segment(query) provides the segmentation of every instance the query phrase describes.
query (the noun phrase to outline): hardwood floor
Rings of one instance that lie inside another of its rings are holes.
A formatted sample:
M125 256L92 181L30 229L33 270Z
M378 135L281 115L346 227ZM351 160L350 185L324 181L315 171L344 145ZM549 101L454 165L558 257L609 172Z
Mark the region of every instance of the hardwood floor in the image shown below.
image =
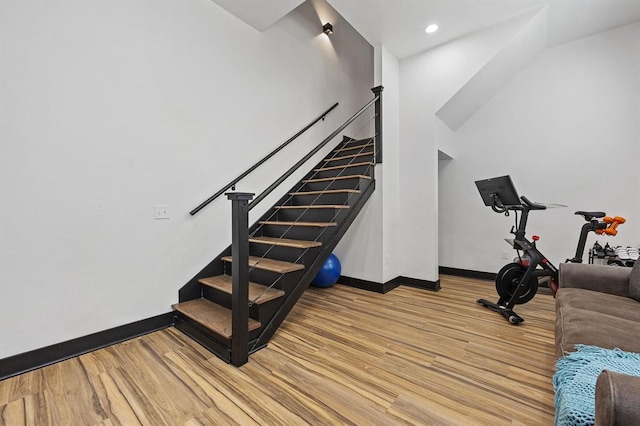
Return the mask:
M338 285L328 289L309 288L267 347L250 357L250 362L239 369L225 364L175 329L166 329L0 382L0 425L213 425L232 424L251 425L346 424L369 425L420 424L429 425L552 425L554 411L551 378L554 367L553 331L555 316L553 298L542 293L516 311L527 320L520 326L511 326L501 316L475 303L478 297L496 298L492 282L441 276L441 291L437 293L402 286L384 295Z

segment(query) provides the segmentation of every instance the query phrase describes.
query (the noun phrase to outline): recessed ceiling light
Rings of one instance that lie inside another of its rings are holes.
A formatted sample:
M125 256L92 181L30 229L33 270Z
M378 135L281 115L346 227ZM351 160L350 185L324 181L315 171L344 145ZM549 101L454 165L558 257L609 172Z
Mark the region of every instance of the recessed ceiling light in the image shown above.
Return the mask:
M437 24L432 24L428 26L427 26L425 30L426 33L430 34L436 32L438 29L439 28Z

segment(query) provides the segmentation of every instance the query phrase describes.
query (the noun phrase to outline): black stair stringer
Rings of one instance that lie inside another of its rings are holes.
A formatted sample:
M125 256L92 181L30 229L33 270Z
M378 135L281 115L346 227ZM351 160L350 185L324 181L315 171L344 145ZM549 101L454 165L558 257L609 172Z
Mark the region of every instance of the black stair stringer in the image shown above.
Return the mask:
M326 260L346 232L375 190L375 180L372 181L351 208L344 220L333 233L331 238L322 246L322 250L310 267L305 270L305 273L295 287L288 295L283 303L270 320L268 324L262 326L262 331L253 345L253 348L264 347L277 330L307 288Z
M201 327L196 323L178 314L174 315L174 326L179 330L197 342L211 352L226 362L229 363L231 359L231 353L230 344L227 342L222 342L218 340L209 332Z

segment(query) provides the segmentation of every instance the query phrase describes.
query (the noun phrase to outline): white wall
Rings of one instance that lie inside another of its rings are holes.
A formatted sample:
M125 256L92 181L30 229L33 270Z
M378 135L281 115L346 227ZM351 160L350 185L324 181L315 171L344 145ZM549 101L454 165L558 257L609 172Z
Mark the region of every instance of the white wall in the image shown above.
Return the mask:
M399 62L384 46L375 46L375 86L383 85L382 98L383 162L375 167L376 189L361 212L334 251L341 261L343 276L380 283L384 283L400 275L398 249L398 235L397 231L399 200Z
M382 191L384 196L383 211L383 273L382 282L386 282L403 274L400 265L400 246L398 230L400 217L400 117L400 86L399 63L398 59L382 45L381 49L382 83L384 87L383 96L383 162Z
M629 222L619 227L618 237L589 237L587 248L597 239L601 244L638 245L640 241L640 174L638 164L640 155L640 22L549 49L505 87L453 135L456 157L442 165L439 176L440 186L439 256L441 266L495 272L507 261L500 259L504 249L515 254L502 239L508 238L513 219L496 214L483 205L474 184L479 179L510 174L520 194L536 201L567 204L568 208L531 213L528 235L540 234L540 250L557 264L574 254L582 219L572 214L577 210L602 210L611 215L625 216Z
M433 281L438 280L438 248L439 244L438 221L438 153L439 143L437 139L438 129L443 130L435 113L457 92L519 32L523 24L530 18L529 14L520 18L504 22L482 31L400 61L400 146L399 161L401 165L399 179L400 206L397 229L400 243L398 252L401 274L408 277ZM453 151L459 149L454 146Z
M261 34L208 0L33 1L4 0L0 5L0 310L8 321L0 331L0 358L92 333L169 311L180 287L230 243L229 201L221 198L193 219L187 212L338 100L341 106L298 143L237 189L258 192L372 97L373 49L322 0L305 3ZM169 204L171 220L153 221L153 204ZM331 39L319 33L326 14L331 16L335 31ZM269 207L280 194L275 194L261 209Z

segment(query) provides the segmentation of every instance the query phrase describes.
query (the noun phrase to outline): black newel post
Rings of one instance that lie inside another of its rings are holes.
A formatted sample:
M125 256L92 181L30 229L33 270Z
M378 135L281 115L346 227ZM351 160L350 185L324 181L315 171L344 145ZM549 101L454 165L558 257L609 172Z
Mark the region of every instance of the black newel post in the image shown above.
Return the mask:
M232 328L231 351L231 364L238 367L248 362L248 355L249 349L248 345L249 301L248 291L249 275L249 266L248 203L253 197L253 193L226 193L227 197L232 203Z
M376 154L375 163L382 163L382 96L383 86L378 86L371 89L375 96L379 97L378 98L375 103L375 150Z

